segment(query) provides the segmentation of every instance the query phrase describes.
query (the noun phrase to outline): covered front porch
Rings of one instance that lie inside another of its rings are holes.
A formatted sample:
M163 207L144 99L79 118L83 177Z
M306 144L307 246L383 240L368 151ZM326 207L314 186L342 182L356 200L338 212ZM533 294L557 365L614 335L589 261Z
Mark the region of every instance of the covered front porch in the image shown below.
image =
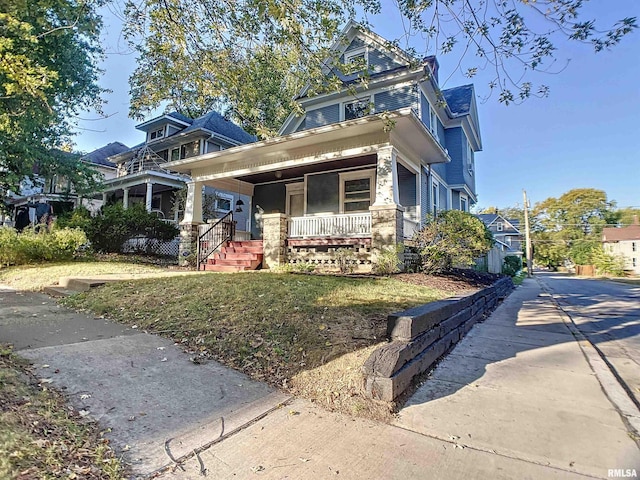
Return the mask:
M287 263L305 262L332 268L345 256L360 270L370 269L377 253L412 236L422 216L421 186L424 164L448 161L448 156L412 111L396 112L395 128L387 129L381 117L367 117L243 146L170 164L169 168L190 173L193 180L188 186L187 205L182 226L185 238L184 247L202 222L201 199L196 193L204 186L237 191L250 199L249 204L241 207L251 209L251 238L263 240L264 266L270 267Z

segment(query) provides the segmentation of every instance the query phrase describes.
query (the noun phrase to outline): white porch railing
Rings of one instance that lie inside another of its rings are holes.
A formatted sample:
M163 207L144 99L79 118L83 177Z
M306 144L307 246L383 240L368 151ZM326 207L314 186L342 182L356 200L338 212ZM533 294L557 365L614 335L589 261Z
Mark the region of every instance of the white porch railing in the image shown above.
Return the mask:
M289 237L295 238L306 237L358 237L371 235L371 214L367 212L365 213L343 214L322 216L292 217L289 223Z
M405 239L411 239L414 235L419 229L419 222L410 219L404 216L403 221L403 235Z

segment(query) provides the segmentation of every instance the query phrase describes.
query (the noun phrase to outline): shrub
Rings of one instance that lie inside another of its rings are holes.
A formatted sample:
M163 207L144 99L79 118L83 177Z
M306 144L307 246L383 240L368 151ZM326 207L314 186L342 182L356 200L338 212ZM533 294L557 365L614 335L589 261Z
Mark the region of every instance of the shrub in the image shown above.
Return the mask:
M0 265L19 265L28 263L48 261L59 261L70 260L81 246L87 243L87 236L80 229L56 229L51 232L44 230L26 229L19 233L10 228L2 227L0 231Z
M85 232L94 250L107 253L117 253L122 252L123 246L126 241L137 236L144 236L149 240L147 244L148 250L152 250L160 242L170 241L178 235L179 231L175 226L159 219L155 214L147 212L142 204L135 204L125 210L121 205L106 205L98 215L91 217L88 211L79 209L74 212L71 216L62 220L60 224L80 228ZM149 251L145 253L153 253Z
M514 277L516 276L518 272L522 269L522 261L521 257L514 255L508 255L503 259L502 273L509 276Z
M381 253L377 256L372 268L373 273L377 275L390 275L399 272L403 265L400 255L404 253L404 245L400 243L395 246L389 246L384 248Z
M598 274L600 275L623 276L625 274L624 270L625 262L622 256L616 256L605 252L601 245L600 248L594 250L592 254L592 260Z
M423 227L415 236L415 241L421 256L421 268L427 273L439 273L449 271L454 267L468 267L474 264L475 259L487 253L491 248L494 241L491 233L481 220L471 214L457 210L447 210L439 213L436 217L428 216Z
M343 247L337 249L334 253L334 257L341 273L346 274L353 273L354 269L357 264L357 259L355 254L353 250L348 248L341 248Z

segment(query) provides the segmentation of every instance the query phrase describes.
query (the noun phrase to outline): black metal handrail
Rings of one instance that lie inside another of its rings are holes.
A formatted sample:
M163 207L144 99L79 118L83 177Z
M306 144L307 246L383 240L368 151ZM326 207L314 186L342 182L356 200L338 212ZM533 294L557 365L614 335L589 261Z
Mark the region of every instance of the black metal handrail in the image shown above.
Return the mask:
M232 212L229 212L220 219L202 234L198 236L197 268L200 270L201 264L206 262L207 258L224 243L232 240L234 235L235 225Z

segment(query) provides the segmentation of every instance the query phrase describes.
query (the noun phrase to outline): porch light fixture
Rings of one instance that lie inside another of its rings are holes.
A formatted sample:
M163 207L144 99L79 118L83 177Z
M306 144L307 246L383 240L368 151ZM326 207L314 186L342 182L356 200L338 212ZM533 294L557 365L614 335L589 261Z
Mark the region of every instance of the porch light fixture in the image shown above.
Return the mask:
M243 211L241 207L242 205L243 207L244 203L242 199L240 197L240 181L238 178L238 199L235 203L236 207L234 212L239 213Z

